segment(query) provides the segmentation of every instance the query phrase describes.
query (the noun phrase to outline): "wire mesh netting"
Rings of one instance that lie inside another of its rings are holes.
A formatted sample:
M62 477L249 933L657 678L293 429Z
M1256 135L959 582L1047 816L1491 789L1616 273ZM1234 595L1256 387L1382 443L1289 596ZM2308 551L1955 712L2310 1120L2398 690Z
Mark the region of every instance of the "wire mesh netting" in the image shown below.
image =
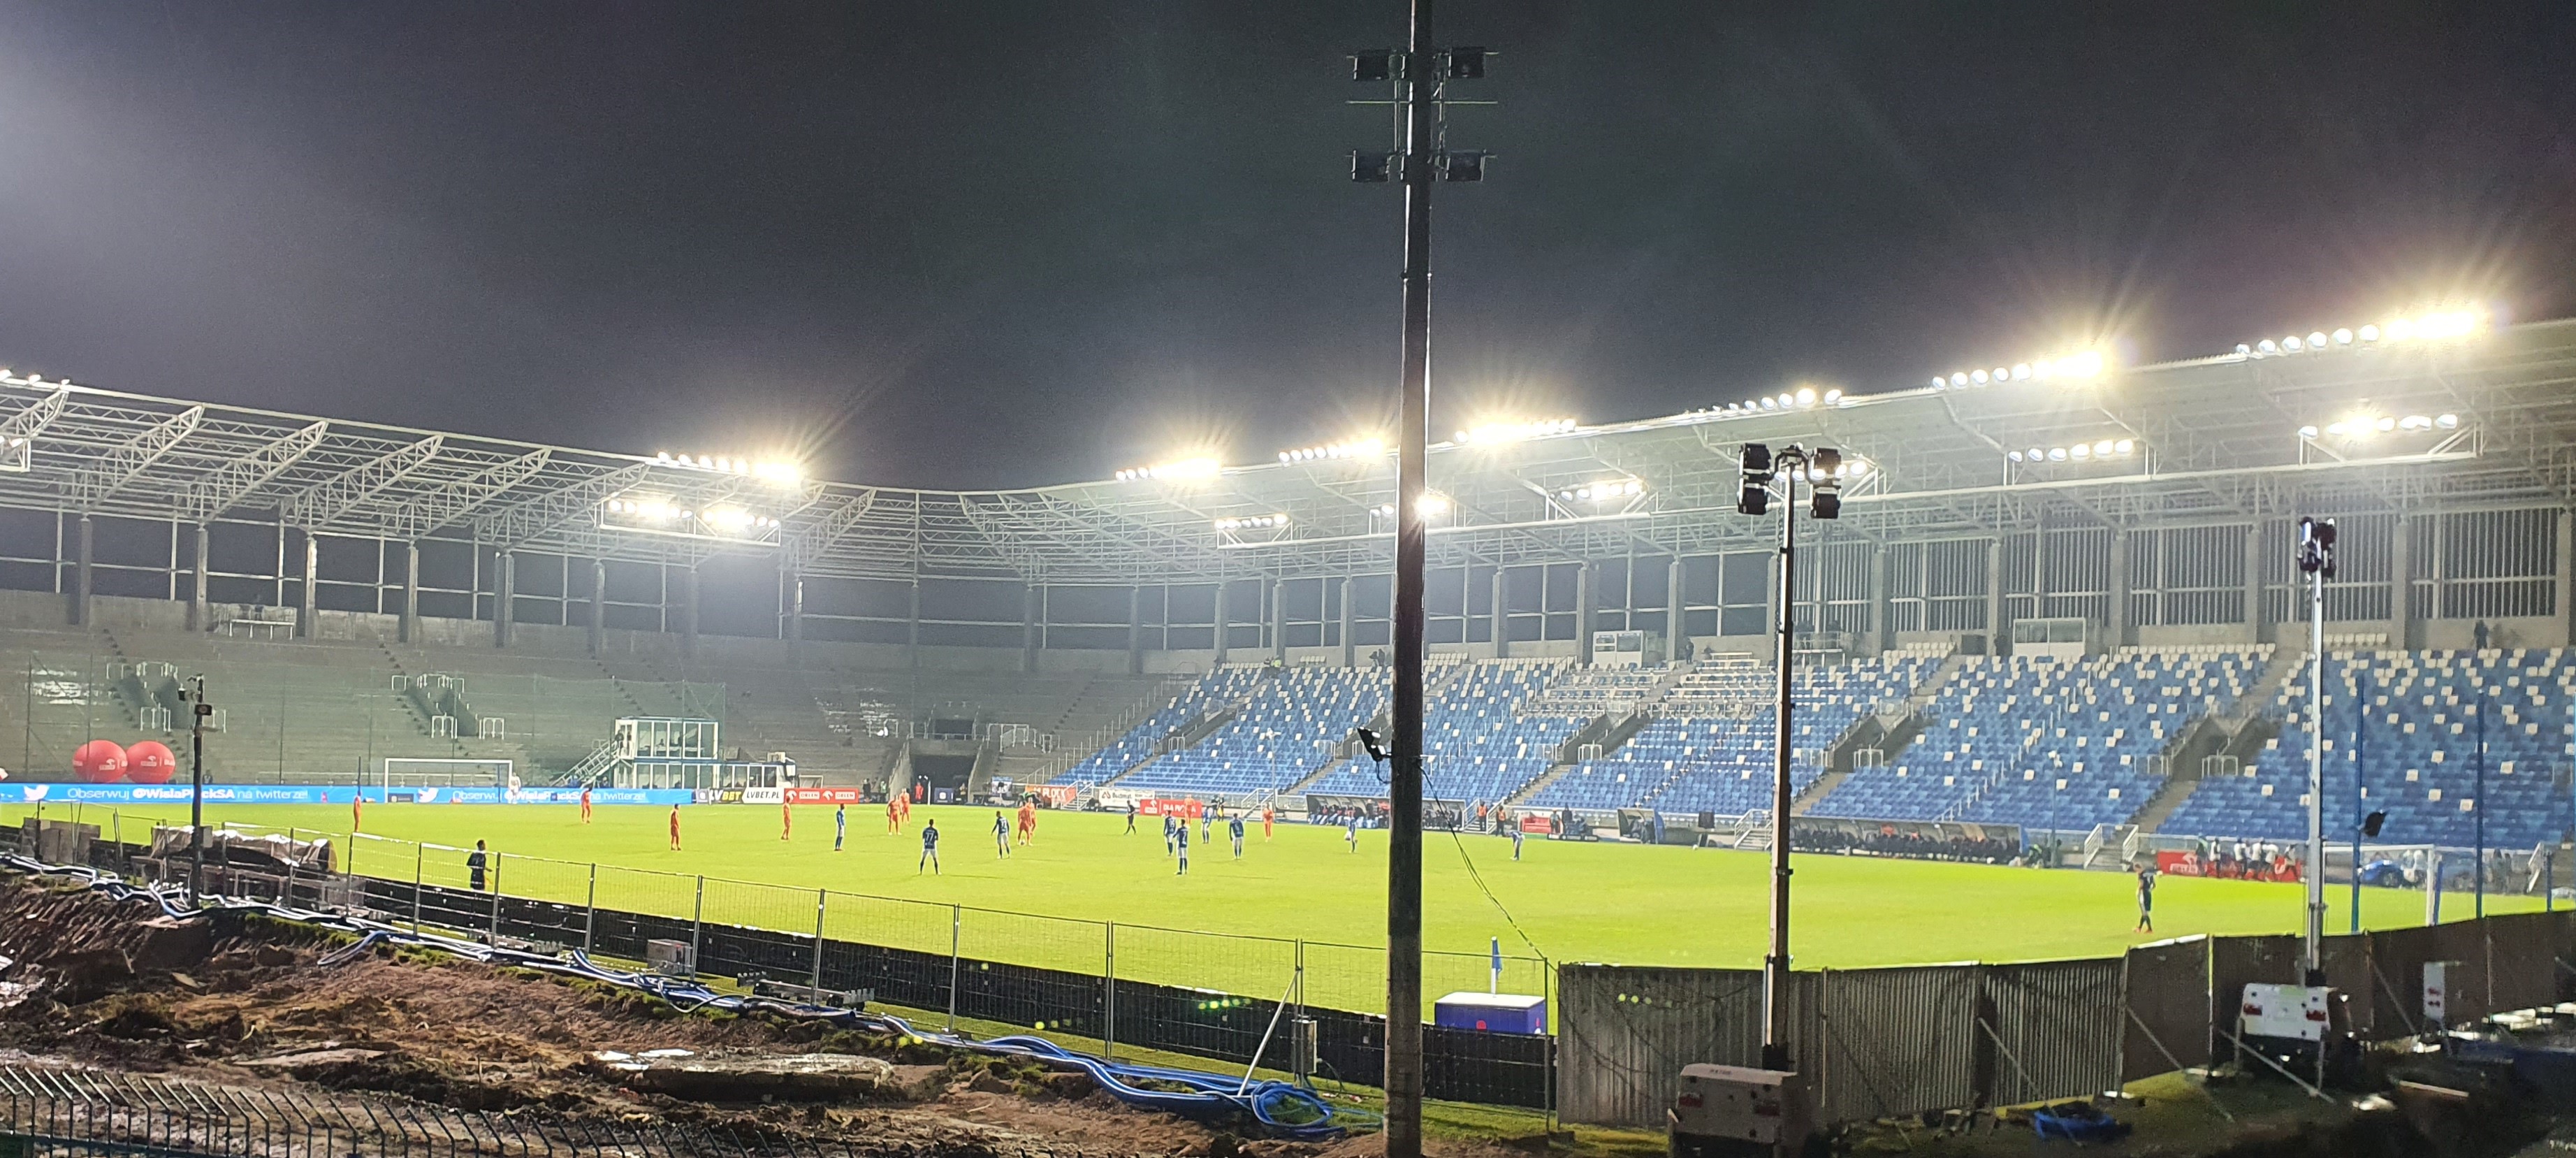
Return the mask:
M252 1157L326 1153L353 1158L547 1154L761 1158L771 1155L849 1155L842 1143L667 1121L646 1123L571 1118L533 1108L500 1113L465 1111L399 1097L313 1094L291 1089L254 1089L82 1069L0 1065L0 1148L12 1153Z

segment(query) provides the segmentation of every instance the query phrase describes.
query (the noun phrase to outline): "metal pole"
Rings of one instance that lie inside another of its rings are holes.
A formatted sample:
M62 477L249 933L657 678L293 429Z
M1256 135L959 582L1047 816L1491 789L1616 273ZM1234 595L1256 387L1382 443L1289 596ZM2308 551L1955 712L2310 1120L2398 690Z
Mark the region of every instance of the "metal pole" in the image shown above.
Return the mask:
M1788 988L1790 984L1790 842L1789 815L1792 804L1792 663L1794 620L1794 528L1798 471L1807 468L1807 459L1802 452L1794 456L1795 468L1782 461L1783 501L1776 653L1776 728L1772 820L1771 940L1765 964L1763 1044L1760 1059L1764 1069L1782 1071L1790 1069Z
M820 981L822 966L825 923L828 900L828 889L817 889L817 910L813 951L809 985L809 999L818 1004L822 1002Z
M2367 719L2370 711L2371 693L2367 664L2359 668L2353 758L2356 794L2351 841L2352 860L2351 867L2349 931L2356 935L2362 931L2361 907L2362 831L2366 816L2366 749Z
M204 700L204 677L200 675L194 679L194 694L190 701L191 719L191 817L189 897L192 906L197 904L201 893L203 873L203 819L202 815L204 778L203 760L204 748L203 733L207 710Z
M490 903L488 939L489 943L497 947L499 935L501 890L499 881L504 854L495 851L492 856L492 889Z
M959 905L952 903L952 921L951 976L948 989L947 1032L954 1033L956 1026L960 972L959 942L963 911Z
M415 842L415 885L412 912L412 925L415 936L421 932L422 897L424 878L425 847L419 842Z
M598 865L595 861L589 865L588 882L586 893L584 933L582 951L586 958L593 952L596 910L596 886Z
M2475 886L2474 916L2483 919L2487 869L2484 817L2488 806L2484 796L2488 758L2487 731L2487 695L2481 686L2476 707L2476 738L2477 748L2472 806Z
M1103 1058L1114 1057L1116 1022L1115 922L1105 923L1104 958Z
M703 875L698 875L696 881L693 908L691 945L690 972L691 979L695 980L698 975L698 960L701 944L704 887L705 879Z
M1432 0L1413 0L1406 68L1406 130L1402 172L1405 202L1404 259L1401 281L1403 322L1398 451L1396 572L1392 628L1394 657L1391 710L1390 809L1386 1035L1384 1052L1385 1158L1421 1158L1424 1079L1421 1030L1422 798L1426 520L1421 505L1426 486L1429 381L1431 195L1437 134Z
M2306 985L2323 985L2321 953L2325 908L2322 866L2323 856L2323 772L2325 683L2323 569L2311 571L2311 738L2306 879L2307 911L2304 927L2303 962Z

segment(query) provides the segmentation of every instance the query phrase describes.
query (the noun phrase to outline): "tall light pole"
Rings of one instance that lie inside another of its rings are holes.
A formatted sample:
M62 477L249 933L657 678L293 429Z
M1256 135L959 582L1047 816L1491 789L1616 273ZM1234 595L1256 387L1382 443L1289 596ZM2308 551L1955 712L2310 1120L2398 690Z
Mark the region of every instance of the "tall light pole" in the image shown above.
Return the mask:
M2308 578L2311 600L2311 743L2308 797L2308 845L2304 874L2307 896L2303 960L2305 984L2312 987L2325 985L2321 948L2326 908L2324 885L2323 797L2325 673L2323 634L2324 614L2324 580L2334 577L2336 528L2332 519L2301 518L2296 560L2298 568ZM2394 597L2404 599L2406 593L2399 591Z
M1426 519L1421 503L1427 487L1430 268L1430 191L1435 180L1480 181L1486 154L1445 151L1440 137L1446 81L1481 79L1487 54L1483 48L1433 48L1433 0L1413 0L1407 50L1370 50L1352 54L1353 81L1396 84L1402 139L1393 153L1351 153L1351 178L1362 183L1384 183L1397 171L1405 193L1396 526L1396 577L1392 612L1393 684L1390 712L1387 1003L1384 1066L1386 1158L1421 1158L1424 1078L1421 1017L1421 883Z
M1782 513L1776 653L1776 718L1771 853L1771 940L1765 959L1762 1069L1789 1071L1790 899L1790 811L1793 803L1792 760L1795 517L1797 485L1802 475L1809 484L1813 518L1828 520L1839 518L1840 451L1830 448L1805 449L1792 443L1775 454L1762 443L1746 443L1742 450L1739 513L1758 517L1767 513L1770 483L1776 478L1781 485Z
M191 811L189 900L192 906L197 903L201 892L203 871L202 814L204 780L203 751L205 727L213 709L205 700L204 676L194 676L192 692L184 696L191 712Z

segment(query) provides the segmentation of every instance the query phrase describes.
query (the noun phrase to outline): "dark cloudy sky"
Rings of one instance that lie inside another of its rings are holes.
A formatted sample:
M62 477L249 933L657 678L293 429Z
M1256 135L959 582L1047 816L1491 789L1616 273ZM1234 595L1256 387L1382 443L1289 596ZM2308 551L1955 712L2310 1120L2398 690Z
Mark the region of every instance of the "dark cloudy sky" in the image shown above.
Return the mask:
M1346 182L1343 154L1387 140L1383 115L1354 107L1342 52L1401 39L1400 2L436 3L0 2L0 363L115 388L630 451L810 444L817 468L853 480L970 488L1091 478L1201 439L1246 462L1380 421L1395 377L1398 195ZM1672 412L1806 379L1869 390L2108 334L2145 359L2213 352L2242 339L2366 320L2393 306L2470 293L2531 319L2576 310L2576 5L2557 3L1691 3L1447 1L1443 39L1501 50L1475 95L1503 104L1454 113L1453 144L1498 152L1488 184L1439 191L1435 430L1510 408L1598 420Z

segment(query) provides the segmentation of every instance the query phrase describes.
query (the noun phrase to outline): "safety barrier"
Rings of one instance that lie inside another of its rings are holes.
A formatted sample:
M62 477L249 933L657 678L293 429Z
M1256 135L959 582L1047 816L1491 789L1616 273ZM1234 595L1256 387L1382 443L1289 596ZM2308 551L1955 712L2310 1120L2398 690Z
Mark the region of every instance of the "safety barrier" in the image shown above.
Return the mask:
M2188 937L2134 948L2122 957L2035 963L1799 972L1790 999L1792 1065L1808 1076L1821 1120L1842 1121L1976 1105L2003 1105L2088 1095L2134 1080L2225 1059L2237 998L2246 983L2300 983L2300 941L2292 936ZM1570 963L1560 969L1558 1112L1567 1123L1660 1127L1684 1063L1757 1064L1762 1022L1762 975L1754 970L1653 969ZM2426 962L2447 961L2449 1023L2560 1001L2563 976L2576 976L2576 912L2501 915L2433 926L2329 937L2321 948L2328 983L2346 993L2353 1027L2365 1038L2390 1039L2425 1032L2420 989Z

